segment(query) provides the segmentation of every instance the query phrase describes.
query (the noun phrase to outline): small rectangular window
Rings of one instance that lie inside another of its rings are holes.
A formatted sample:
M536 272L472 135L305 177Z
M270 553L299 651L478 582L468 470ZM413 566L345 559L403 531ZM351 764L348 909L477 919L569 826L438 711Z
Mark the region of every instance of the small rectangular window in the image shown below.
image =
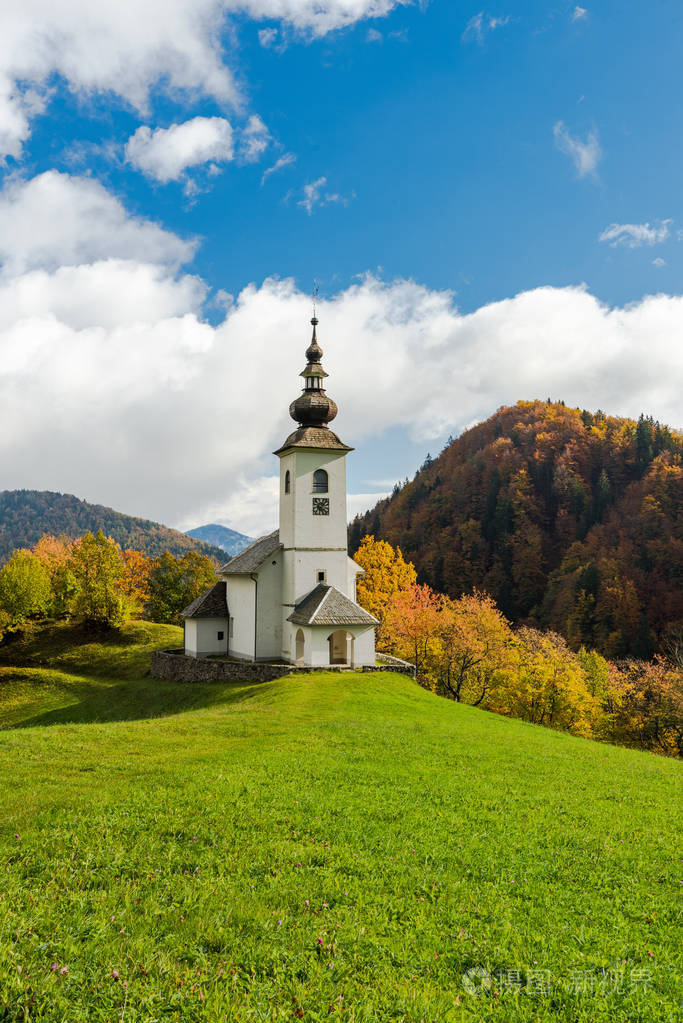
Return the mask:
M317 579L318 583L322 583L326 582L326 571L324 570L319 570L317 573Z
M223 641L224 639L224 632L222 631L218 631L217 636L217 640L219 641Z

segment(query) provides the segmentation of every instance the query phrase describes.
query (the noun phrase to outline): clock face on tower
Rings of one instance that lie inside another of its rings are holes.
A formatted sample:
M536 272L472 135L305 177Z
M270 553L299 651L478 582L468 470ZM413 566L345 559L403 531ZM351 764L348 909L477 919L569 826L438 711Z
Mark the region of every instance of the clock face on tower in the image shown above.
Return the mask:
M312 504L312 510L314 515L329 515L329 498L313 497Z

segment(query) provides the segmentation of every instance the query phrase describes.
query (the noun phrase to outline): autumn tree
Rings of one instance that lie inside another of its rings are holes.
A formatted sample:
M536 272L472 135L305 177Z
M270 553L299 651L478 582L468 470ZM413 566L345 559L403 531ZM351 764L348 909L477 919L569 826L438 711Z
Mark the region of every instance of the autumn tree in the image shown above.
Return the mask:
M413 584L410 588L396 591L389 600L380 631L380 639L385 648L415 664L417 677L425 681L428 677L437 639L441 601L441 596L426 585Z
M382 622L389 602L395 593L408 589L416 583L417 575L412 563L404 560L400 547L395 549L387 541L377 540L371 535L365 535L354 557L355 561L364 569L364 574L359 576L357 582L357 600L362 607Z
M2 615L2 621L6 627L16 627L29 619L43 616L48 613L52 600L52 594L49 575L40 560L28 550L21 549L14 552L9 560L0 571L0 611Z
M96 535L87 532L80 540L75 542L69 560L69 565L75 579L77 590L73 605L75 613L81 615L88 624L107 627L119 627L129 617L130 607L120 589L120 584L123 573L123 561L120 549L112 539L104 536L101 530Z
M155 561L137 550L127 549L122 553L122 573L118 584L120 593L128 600L131 608L138 615L146 606L150 598L150 581L152 572L155 566Z
M442 601L437 629L439 644L435 671L441 691L457 701L464 700L479 706L492 689L497 676L511 665L513 638L509 624L490 597L476 592L453 601L445 596Z
M533 628L521 627L516 634L516 647L518 659L517 682L511 696L511 713L531 722L565 730L584 736L591 736L601 720L601 703L589 690L586 674L578 659L561 636L552 632L542 632Z
M180 612L207 589L217 581L213 564L208 557L194 552L189 552L181 557L176 557L167 551L159 558L153 560L149 580L149 598L147 606L147 616L153 621L180 624Z
M49 575L52 592L52 602L51 613L56 617L61 617L69 614L77 591L77 584L71 567L70 558L74 543L70 538L64 536L56 537L45 533L33 547L33 553L40 561Z
M652 750L670 756L683 757L683 671L660 657L651 662L632 660L619 664L613 678L615 719L613 730L613 740L623 745Z

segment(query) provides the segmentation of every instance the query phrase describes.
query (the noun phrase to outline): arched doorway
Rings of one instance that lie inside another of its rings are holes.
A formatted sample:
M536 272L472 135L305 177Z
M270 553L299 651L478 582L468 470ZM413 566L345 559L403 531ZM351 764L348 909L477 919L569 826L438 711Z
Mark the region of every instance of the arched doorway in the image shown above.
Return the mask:
M337 630L328 637L329 649L329 664L348 665L353 667L354 661L354 639L352 635L345 630Z
M303 631L299 629L296 634L295 640L296 648L296 666L304 666L305 639Z

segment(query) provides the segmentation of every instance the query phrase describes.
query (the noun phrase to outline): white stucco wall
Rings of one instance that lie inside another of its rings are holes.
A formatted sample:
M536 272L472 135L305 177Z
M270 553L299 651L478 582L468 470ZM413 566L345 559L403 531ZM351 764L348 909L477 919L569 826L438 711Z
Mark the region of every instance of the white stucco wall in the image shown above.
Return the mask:
M354 637L353 658L354 667L359 667L363 665L375 665L374 630L359 626L347 627L337 627L329 626L310 626L311 642L309 663L314 666L325 667L330 666L330 651L328 639L331 633L338 631L345 631Z
M356 599L356 585L358 576L364 574L364 570L351 558L347 556L347 584L345 592L355 603Z
M224 576L227 586L227 602L232 622L232 634L229 639L229 652L231 656L253 660L255 651L254 646L255 604L255 583L249 576Z
M296 448L281 456L280 477L280 540L285 549L293 547L340 548L347 549L346 452ZM328 491L325 495L313 493L313 474L316 469L324 469L328 474ZM313 497L326 497L329 501L329 515L313 515L312 510ZM290 494L285 494L285 473L290 470Z
M260 566L257 575L257 632L256 653L257 659L265 659L280 658L282 651L283 608L282 603L282 552L278 551Z
M228 641L229 623L227 618L198 618L198 619L185 619L185 651L188 655L198 657L214 654L228 654ZM218 639L218 632L223 632L223 640Z
M364 632L359 631L355 632L354 659L355 666L368 665L375 665L375 630L372 628Z
M190 619L184 619L185 653L190 656L197 656L197 637L196 620Z

